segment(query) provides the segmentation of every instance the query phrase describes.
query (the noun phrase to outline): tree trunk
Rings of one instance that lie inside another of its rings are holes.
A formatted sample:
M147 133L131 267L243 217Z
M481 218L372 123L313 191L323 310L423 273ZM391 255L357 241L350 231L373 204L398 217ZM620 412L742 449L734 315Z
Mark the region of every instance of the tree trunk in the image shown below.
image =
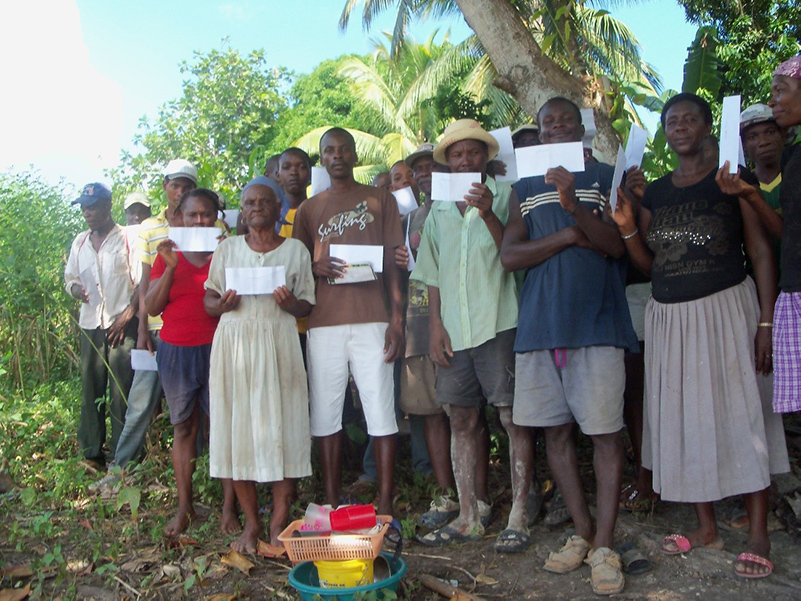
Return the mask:
M468 24L476 34L499 75L495 85L514 97L526 112L535 117L540 106L551 97L563 96L572 100L581 106L594 109L597 132L594 144L598 158L607 162L614 162L620 140L607 114L588 85L566 72L543 53L517 12L508 0L456 0Z

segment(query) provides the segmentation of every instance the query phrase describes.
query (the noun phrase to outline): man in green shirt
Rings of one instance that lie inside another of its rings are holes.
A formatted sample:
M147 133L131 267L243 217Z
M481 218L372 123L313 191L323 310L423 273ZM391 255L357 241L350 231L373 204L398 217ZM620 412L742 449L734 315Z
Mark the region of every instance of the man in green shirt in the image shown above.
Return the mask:
M461 119L449 125L432 156L437 162L448 166L452 173L476 173L476 180L462 202L434 201L425 224L412 279L428 286L430 322L430 354L438 369L436 379L437 403L450 408L452 463L459 496L460 514L453 522L418 539L422 543L433 546L480 539L485 527L479 512L479 505L488 503L490 499L480 499L476 484L480 441L484 434L479 412L484 399L495 406L510 438L513 502L507 526L496 543L497 551L522 552L528 547L530 540L527 524L526 499L530 484L533 447L528 429L513 425L512 418L515 359L513 349L518 311L518 301L514 275L505 271L500 263L500 249L511 198L515 196L509 183L496 181L486 173L487 163L498 154L498 143L476 121Z

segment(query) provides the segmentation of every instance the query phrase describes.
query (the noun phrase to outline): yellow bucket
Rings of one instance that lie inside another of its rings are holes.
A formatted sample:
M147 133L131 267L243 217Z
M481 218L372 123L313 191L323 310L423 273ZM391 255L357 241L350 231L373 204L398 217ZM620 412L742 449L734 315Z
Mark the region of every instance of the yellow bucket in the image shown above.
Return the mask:
M317 566L320 588L350 588L374 583L373 565L374 559L354 559L352 560L324 561L314 561L314 565Z

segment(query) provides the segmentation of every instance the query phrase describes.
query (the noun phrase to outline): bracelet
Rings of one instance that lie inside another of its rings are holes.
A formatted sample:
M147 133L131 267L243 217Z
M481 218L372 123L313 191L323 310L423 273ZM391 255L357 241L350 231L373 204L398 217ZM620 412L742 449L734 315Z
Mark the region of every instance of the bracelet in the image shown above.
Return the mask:
M577 201L573 209L570 211L569 212L565 211L566 216L572 216L577 210L579 208L580 202Z
M625 235L621 235L622 240L627 240L632 238L638 234L640 229L636 228L635 229L631 234Z
M772 328L773 326L773 322L760 322L759 324L758 322L758 327L765 327Z

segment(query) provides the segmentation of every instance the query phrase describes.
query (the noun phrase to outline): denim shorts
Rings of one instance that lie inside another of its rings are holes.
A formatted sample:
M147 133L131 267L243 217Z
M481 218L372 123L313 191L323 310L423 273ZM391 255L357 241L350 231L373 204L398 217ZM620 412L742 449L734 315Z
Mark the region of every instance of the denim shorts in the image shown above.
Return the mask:
M200 403L200 407L208 416L209 412L209 375L211 344L195 346L180 346L171 344L162 340L156 355L158 370L170 413L171 424L175 425L183 422L190 418L195 408L196 403Z

